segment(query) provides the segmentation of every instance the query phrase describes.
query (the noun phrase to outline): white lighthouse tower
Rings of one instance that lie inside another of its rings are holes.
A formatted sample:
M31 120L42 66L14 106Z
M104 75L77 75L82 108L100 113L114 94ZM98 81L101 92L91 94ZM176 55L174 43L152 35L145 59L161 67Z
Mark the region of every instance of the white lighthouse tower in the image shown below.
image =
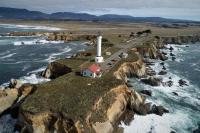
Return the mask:
M97 54L95 58L95 62L98 63L100 63L104 61L103 57L101 56L101 52L102 40L102 36L99 35L97 38Z

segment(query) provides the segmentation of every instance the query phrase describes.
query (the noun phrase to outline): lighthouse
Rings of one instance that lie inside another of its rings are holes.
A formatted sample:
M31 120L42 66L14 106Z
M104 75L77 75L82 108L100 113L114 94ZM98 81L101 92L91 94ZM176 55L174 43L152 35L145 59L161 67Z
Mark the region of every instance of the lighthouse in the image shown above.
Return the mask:
M100 63L104 61L103 57L101 56L101 52L102 40L102 36L99 35L97 38L97 51L96 55L95 60L96 63Z

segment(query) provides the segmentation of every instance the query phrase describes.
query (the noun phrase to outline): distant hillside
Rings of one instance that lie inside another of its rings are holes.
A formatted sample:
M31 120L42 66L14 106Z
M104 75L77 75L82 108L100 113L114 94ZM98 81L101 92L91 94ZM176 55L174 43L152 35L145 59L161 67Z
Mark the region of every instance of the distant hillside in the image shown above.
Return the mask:
M90 20L97 19L97 16L88 14L86 13L79 13L65 12L59 12L55 13L50 14L50 16L48 16L52 19L62 19L77 20Z
M0 19L41 19L60 20L73 20L92 21L112 21L137 22L191 22L189 21L179 20L173 19L169 19L158 17L135 17L127 15L126 15L106 14L101 16L97 16L85 13L81 13L65 12L58 12L50 14L43 13L38 11L30 11L26 9L9 8L5 7L0 7Z
M24 9L8 8L4 7L0 7L0 18L9 19L45 19L49 17L49 15L38 11L31 11Z

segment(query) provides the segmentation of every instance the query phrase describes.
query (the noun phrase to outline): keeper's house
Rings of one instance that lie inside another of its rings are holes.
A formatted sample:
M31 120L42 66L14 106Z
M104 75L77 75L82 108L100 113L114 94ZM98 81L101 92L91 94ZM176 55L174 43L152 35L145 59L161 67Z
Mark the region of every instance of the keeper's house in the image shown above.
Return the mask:
M99 66L95 64L92 65L88 68L83 71L82 74L83 76L88 77L94 78L99 77L101 77L101 70Z

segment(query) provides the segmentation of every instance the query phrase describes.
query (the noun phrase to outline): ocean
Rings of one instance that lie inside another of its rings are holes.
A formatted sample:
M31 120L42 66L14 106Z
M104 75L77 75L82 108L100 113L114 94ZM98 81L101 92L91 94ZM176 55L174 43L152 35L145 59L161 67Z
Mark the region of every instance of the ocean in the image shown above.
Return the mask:
M39 76L38 73L42 71L46 68L49 63L60 58L67 58L76 53L80 51L84 51L87 47L84 42L78 42L80 41L73 42L51 41L46 41L44 37L40 36L30 36L26 37L22 36L14 37L4 36L0 36L0 88L8 85L11 78L18 79L23 83L31 83L35 84L49 81L49 79L46 79ZM52 27L38 26L19 25L5 24L0 24L0 34L3 34L16 31L16 32L23 31L58 31L62 29ZM15 121L17 120L13 119L9 114L1 117L0 120L0 133L13 133Z
M139 79L132 78L130 80L135 89L139 91L144 89L152 91L152 97L147 97L147 102L153 103L157 105L161 105L168 109L169 113L160 116L152 114L144 116L136 115L134 116L134 120L129 124L131 125L126 125L122 124L125 130L125 133L169 133L173 132L178 133L191 133L200 126L200 121L200 53L199 55L200 47L200 43L195 44L177 45L170 44L167 46L169 49L170 46L174 48L173 52L176 58L174 62L170 55L170 50L168 49L163 51L168 53L169 60L165 61L165 66L168 72L167 75L161 76L157 76L163 79L163 81L169 81L171 77L174 86L168 87L161 86L155 87L143 84ZM155 70L158 74L162 68L161 61L155 60L151 60L156 63L151 68ZM179 86L179 80L182 79L187 82L188 86L182 86L184 87ZM175 91L178 95L178 96L174 94Z
M128 125L122 124L125 133L169 133L173 131L177 133L190 133L197 128L200 123L200 59L200 44L177 45L169 44L168 47L172 46L174 48L173 53L177 59L173 62L169 54L171 52L167 49L163 51L168 52L169 60L165 61L165 66L168 72L167 75L160 76L164 81L168 81L170 77L174 83L172 87L167 87L161 86L157 87L153 87L143 84L139 79L133 78L130 80L135 89L139 91L144 89L152 91L152 97L147 97L147 102L151 102L166 107L170 112L161 116L152 114L144 116L136 115L134 116L134 120ZM67 43L61 42L46 42L44 37L33 36L27 37L16 37L0 36L0 85L5 86L11 78L21 79L24 82L37 83L49 81L36 74L45 69L48 63L60 58L66 58L74 54L79 51L84 51L88 47L82 43L84 42L71 42ZM57 28L38 26L14 25L0 24L0 33L6 33L16 31L50 31L61 30ZM0 133L13 133L14 126L16 120L10 117L10 115L5 115L0 118ZM151 67L158 73L162 68L161 61L155 60L151 60L156 64ZM189 86L180 87L178 82L181 79L185 80ZM176 92L178 96L173 93Z
M46 80L38 76L34 73L44 70L48 63L60 58L65 58L69 57L73 54L77 53L78 51L82 51L86 49L88 47L82 43L84 42L67 42L67 43L60 41L47 41L46 42L45 37L39 36L30 36L26 37L22 36L17 37L1 36L0 39L0 85L7 84L10 80L12 78L17 79L19 78L25 82L37 83L38 82L44 81ZM36 26L16 25L12 25L0 24L0 33L6 33L16 31L54 31L60 30L57 28L48 27L40 26Z

